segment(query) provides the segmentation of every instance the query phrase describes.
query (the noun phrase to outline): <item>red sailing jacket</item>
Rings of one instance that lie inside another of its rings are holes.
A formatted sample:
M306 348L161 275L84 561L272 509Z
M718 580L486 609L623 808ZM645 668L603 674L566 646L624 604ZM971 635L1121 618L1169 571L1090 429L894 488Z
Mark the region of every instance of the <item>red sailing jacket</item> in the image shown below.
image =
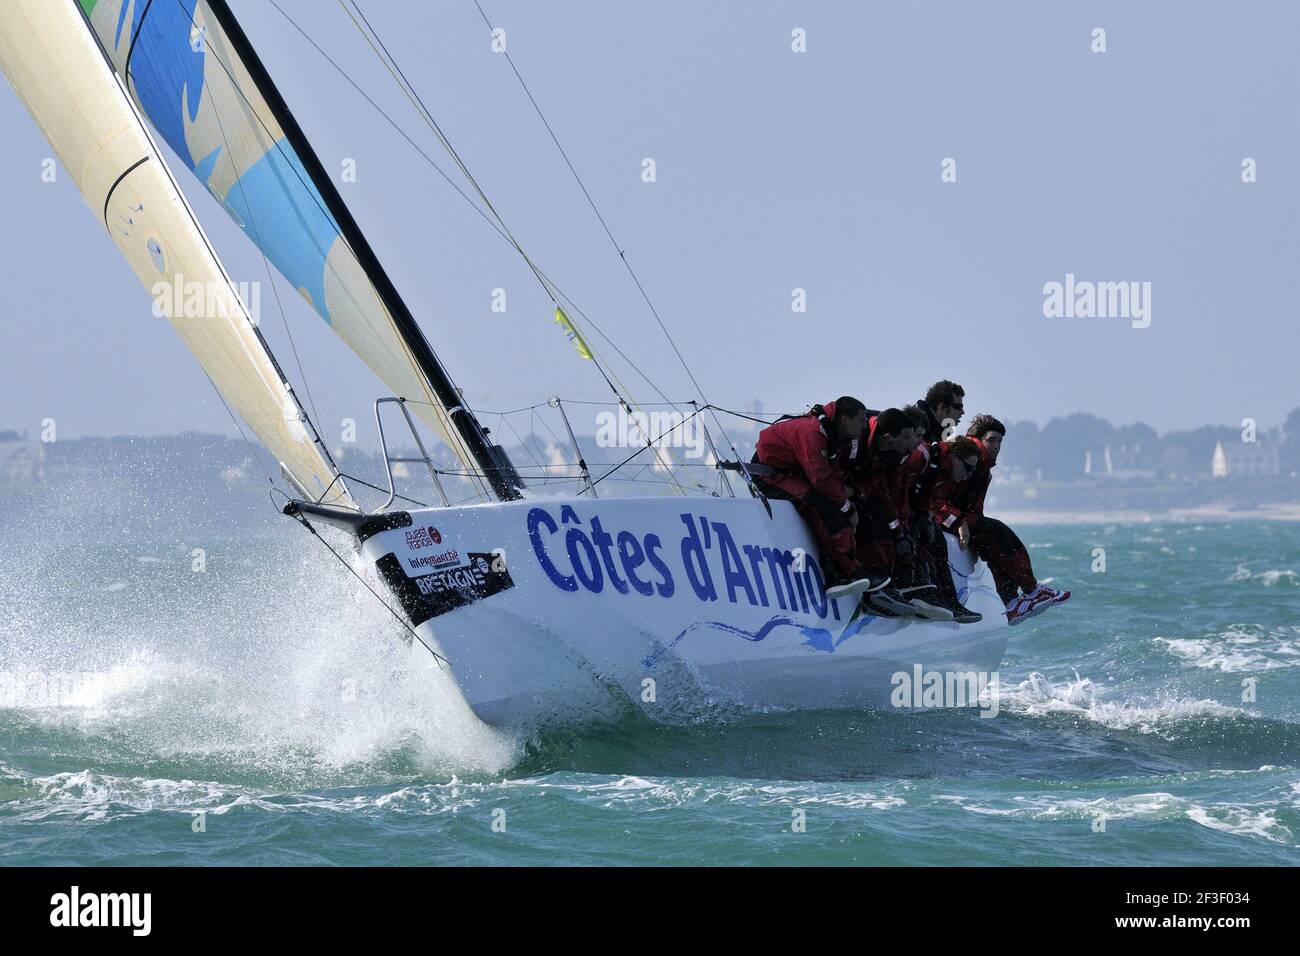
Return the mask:
M873 415L869 419L861 440L861 449L848 466L848 477L851 488L856 496L873 501L880 505L890 530L896 533L906 525L907 498L903 474L910 457L902 453L882 451L877 448L877 432L878 416Z
M765 477L763 481L793 496L802 497L812 490L816 490L841 507L849 500L850 490L845 484L840 456L847 453L856 459L858 453L857 442L835 443L827 433L834 418L835 404L833 400L821 407L821 417L816 406L807 415L777 422L763 429L759 434L756 449L759 462L779 470L783 474Z
M926 512L926 502L929 496L921 486L922 478L930 467L931 457L930 445L920 444L896 466L894 480L892 484L896 513L904 529L908 528L914 511Z
M966 513L977 518L983 516L985 498L991 482L991 470L995 465L995 460L991 458L983 441L978 439L972 439L980 450L980 461L973 475L965 482L963 491L958 494L958 502Z
M954 482L948 471L950 460L948 456L949 443L941 442L940 476L931 490L929 507L936 520L946 528L955 530L960 523L973 524L975 520L982 516L985 496L991 480L991 470L994 464L981 440L973 439L979 449L980 459L974 472L961 482Z

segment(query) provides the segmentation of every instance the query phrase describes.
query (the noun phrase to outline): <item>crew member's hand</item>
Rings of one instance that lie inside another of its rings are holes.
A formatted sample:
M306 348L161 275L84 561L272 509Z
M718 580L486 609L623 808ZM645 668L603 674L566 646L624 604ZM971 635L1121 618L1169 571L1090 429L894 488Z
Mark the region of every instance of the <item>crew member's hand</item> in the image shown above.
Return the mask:
M964 551L969 546L971 535L969 526L966 522L962 522L958 527L957 532L957 536L960 548Z

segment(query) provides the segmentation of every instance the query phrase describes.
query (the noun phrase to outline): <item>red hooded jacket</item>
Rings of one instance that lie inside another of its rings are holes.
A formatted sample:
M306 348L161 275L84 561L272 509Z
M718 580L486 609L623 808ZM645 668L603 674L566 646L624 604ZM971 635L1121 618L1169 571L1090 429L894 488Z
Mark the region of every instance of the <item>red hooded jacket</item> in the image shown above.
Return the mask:
M830 435L835 412L835 401L820 406L816 406L806 415L777 422L764 428L759 434L756 450L758 461L780 471L779 475L763 477L762 481L796 497L802 497L812 490L816 490L842 508L850 498L850 490L845 484L841 454L856 458L859 452L857 440L842 444Z
M857 497L870 499L880 505L890 530L896 533L906 525L908 498L903 484L907 479L903 476L911 457L903 453L883 451L877 447L879 438L877 428L879 416L870 416L861 440L861 449L848 465L848 477L852 490Z
M908 528L913 511L927 511L928 487L922 480L930 468L932 455L930 445L922 442L898 464L893 485L894 502L897 514L904 529Z

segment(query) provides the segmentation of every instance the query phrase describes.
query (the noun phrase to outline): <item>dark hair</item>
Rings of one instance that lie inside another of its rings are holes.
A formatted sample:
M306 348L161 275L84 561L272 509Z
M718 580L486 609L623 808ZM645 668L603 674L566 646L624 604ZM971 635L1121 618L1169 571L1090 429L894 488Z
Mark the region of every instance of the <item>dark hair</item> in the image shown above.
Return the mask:
M925 396L925 402L933 408L940 404L952 404L957 400L964 398L965 392L961 386L949 380L940 380L932 385L928 390Z
M897 408L889 408L879 413L876 417L876 433L883 435L899 435L903 430L912 428L911 419L905 412Z
M964 460L974 457L978 460L981 456L978 447L970 437L966 436L961 436L954 439L949 446L949 454Z
M902 411L910 420L913 427L924 429L928 429L929 423L929 419L925 412L918 406L914 404L910 404L902 408Z
M862 402L852 396L843 396L835 401L835 413L834 420L838 422L855 416L865 412L866 408Z
M966 434L973 438L981 438L989 432L994 432L1005 437L1007 429L999 420L988 414L978 414L972 421Z

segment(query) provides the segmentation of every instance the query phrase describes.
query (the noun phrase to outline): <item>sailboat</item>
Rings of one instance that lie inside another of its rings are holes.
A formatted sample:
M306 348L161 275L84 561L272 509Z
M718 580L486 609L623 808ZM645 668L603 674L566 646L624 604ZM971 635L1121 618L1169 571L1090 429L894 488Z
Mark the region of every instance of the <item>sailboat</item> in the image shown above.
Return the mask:
M197 318L172 308L166 316L223 398L279 465L284 512L315 533L320 525L340 530L353 548L343 559L451 675L465 701L482 720L496 725L598 710L611 699L662 717L667 702L699 699L773 708L832 709L898 705L899 675L995 672L1006 650L1007 623L986 567L950 542L950 561L963 603L984 616L980 624L907 621L860 613L857 597L828 600L814 542L790 503L762 499L739 458L730 463L741 493L640 497L600 495L584 466L585 485L565 497L534 490L468 406L341 197L225 0L10 0L0 25L0 66L104 228L157 303L159 283L207 289L205 311ZM268 260L391 391L375 402L389 495L380 506L363 509L251 316L159 147L162 139ZM425 464L442 504L410 507L393 486L393 464ZM395 455L384 438L382 411L396 406L419 448L419 456ZM419 424L432 430L459 464L438 469L419 435ZM587 346L576 323L557 305L556 319L582 350ZM475 498L453 502L442 483L454 476Z

